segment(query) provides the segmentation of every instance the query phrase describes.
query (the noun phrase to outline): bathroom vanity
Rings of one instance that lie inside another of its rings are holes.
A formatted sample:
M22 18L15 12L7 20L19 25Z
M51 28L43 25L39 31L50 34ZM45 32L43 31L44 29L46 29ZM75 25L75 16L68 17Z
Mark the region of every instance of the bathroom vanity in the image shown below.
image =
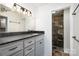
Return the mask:
M0 33L0 56L44 56L44 32L42 31L30 31L26 32L16 32L4 33Z

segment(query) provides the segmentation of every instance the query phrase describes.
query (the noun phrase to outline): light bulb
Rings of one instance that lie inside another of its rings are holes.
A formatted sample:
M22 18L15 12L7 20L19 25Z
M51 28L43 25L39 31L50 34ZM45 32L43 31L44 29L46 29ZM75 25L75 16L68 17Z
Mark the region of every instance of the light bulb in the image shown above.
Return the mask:
M23 12L24 16L26 13L25 9Z
M16 11L17 10L16 6L13 6L13 10Z
M25 12L25 15L28 15L28 12Z
M27 15L30 16L30 11L29 12L28 10Z
M20 12L20 8L21 7L17 6L17 11Z
M13 8L14 12L15 11L17 10L16 5L16 3L14 3Z

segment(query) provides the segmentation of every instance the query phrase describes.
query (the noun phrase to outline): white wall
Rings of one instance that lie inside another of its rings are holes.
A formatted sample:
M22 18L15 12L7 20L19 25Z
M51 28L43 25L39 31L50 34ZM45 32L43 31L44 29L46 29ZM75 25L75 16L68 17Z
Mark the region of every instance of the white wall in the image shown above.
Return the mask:
M71 46L71 54L69 55L73 55L74 57L74 55L79 56L79 43L72 38L74 36L76 36L78 40L79 32L78 34L79 28L78 29L79 21L79 9L76 10L76 15L72 15L73 12L76 7L77 7L78 3L74 3L71 7L71 11L70 9L71 13L70 16L71 14L70 19L71 17L70 22L71 23L70 30L71 30L70 33L70 38L71 42L70 40Z
M52 21L51 14L52 16L51 12L52 10L56 10L63 9L70 6L72 4L64 4L60 3L62 4L49 4L39 7L37 12L36 19L36 30L40 30L45 31L45 55L51 55L52 53Z
M20 4L20 5L29 10L32 12L32 16L30 17L26 17L26 19L29 19L27 20L26 21L26 30L35 30L36 24L35 20L36 22L36 13L37 7L35 7L33 3L24 3Z
M69 53L70 53L70 8L66 8L68 9L64 9L64 52Z

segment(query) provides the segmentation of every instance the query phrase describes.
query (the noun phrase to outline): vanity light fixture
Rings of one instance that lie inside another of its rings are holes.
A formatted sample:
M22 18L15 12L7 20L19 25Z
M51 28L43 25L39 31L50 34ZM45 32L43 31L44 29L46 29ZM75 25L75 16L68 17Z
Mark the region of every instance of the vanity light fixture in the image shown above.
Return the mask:
M15 10L17 10L16 5L16 3L14 3L13 8Z
M14 8L14 9L24 14L25 15L31 16L32 14L32 12L25 8L16 3L15 2L13 6Z

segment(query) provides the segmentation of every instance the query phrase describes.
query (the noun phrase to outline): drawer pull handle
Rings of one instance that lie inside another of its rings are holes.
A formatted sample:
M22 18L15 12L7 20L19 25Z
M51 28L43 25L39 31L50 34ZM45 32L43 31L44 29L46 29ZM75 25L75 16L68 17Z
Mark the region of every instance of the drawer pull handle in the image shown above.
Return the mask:
M14 48L9 49L9 51L12 51L16 49L18 47L14 47Z
M29 43L33 42L31 41L29 42L27 43Z
M42 44L42 42L39 43Z
M26 50L28 50L28 51L33 49L31 48Z

